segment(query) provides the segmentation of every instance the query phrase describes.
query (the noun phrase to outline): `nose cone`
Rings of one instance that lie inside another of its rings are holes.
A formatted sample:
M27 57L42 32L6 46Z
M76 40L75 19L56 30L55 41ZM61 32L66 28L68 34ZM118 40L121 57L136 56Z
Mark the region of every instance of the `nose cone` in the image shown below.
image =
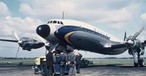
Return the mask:
M43 25L38 26L36 30L37 34L42 37L45 38L48 36L49 36L50 32L50 28L47 24L43 24Z

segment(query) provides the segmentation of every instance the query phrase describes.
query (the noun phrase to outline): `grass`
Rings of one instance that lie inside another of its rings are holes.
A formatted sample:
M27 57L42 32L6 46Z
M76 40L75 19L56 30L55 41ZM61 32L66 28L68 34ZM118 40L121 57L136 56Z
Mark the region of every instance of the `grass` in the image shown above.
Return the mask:
M0 60L0 65L7 65L5 64L14 65L33 65L34 64L34 60L32 59L4 59Z
M95 59L97 60L93 60L93 64L100 65L107 65L110 64L108 65L113 64L120 64L129 65L133 65L133 60L131 59Z
M109 65L116 64L119 65L117 64L124 65L132 65L133 67L133 61L134 63L133 59L95 59L94 61L93 59L93 64L98 65ZM145 58L144 61L146 60ZM146 62L144 62L145 63L146 65Z
M93 59L89 61L93 61L93 64L98 65L109 65L116 64L129 65L133 65L133 59ZM33 65L34 63L34 59L4 59L0 60L0 65L4 65L8 64L13 65L21 65L19 64L26 65ZM146 63L146 62L145 61L145 63Z

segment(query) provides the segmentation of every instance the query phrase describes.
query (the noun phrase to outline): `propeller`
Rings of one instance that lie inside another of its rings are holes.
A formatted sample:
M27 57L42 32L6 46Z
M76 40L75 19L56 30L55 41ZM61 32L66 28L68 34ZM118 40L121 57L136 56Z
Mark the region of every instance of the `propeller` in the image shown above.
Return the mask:
M17 58L20 46L19 45L16 53L16 56L15 57Z
M137 50L138 48L142 55L143 53L143 51L144 49L141 41L137 39L137 38L144 29L144 25L143 27L141 27L139 31L138 31L132 36L128 36L130 37L126 38L126 32L124 38L126 42L126 43L131 44L133 45L128 45L129 49L129 51L128 51L130 55L131 55L134 50L138 51Z
M17 40L19 45L18 44L18 48L16 54L16 59L18 54L18 53L20 49L20 45L22 42L19 37L16 33L17 32L12 31L12 33Z
M131 40L133 41L134 40L138 37L140 33L144 30L144 26L142 27L141 28L138 32L135 33Z
M126 37L127 34L125 30L124 37L124 42L126 40L127 36Z
M40 36L38 34L37 36L45 45L46 46L50 45L49 44L49 42Z
M48 51L52 51L60 44L58 43L50 43L46 40L40 36L38 34L37 36L45 45L46 50L45 54L46 54L48 49Z
M132 36L130 36L127 38L126 39L126 34L125 32L125 37L124 37L127 43L129 40L133 41L133 44L135 40L138 40L136 39L144 29L144 25L142 28L141 26L141 29Z
M22 42L19 37L16 33L17 32L12 31L12 33L14 36L18 41L18 43L21 43Z
M48 41L41 37L42 36L37 35L38 38L45 44L46 52L47 54L47 50L51 47Z

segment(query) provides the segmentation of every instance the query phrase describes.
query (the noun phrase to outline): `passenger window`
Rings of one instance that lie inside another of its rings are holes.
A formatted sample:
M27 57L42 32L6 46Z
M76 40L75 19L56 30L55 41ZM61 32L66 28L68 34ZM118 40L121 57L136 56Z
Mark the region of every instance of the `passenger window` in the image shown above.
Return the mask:
M57 21L53 21L53 23L57 23Z

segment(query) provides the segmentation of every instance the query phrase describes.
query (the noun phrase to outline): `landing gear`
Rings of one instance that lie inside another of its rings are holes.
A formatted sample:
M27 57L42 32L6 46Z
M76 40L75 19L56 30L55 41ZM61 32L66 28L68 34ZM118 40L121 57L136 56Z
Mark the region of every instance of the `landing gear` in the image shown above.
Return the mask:
M134 67L138 67L138 63L134 62Z
M144 66L144 59L140 59L140 61L139 59L137 63L135 62L134 61L134 66L137 67L139 66L142 67Z
M140 55L140 51L133 51L132 54L134 58L134 66L137 67L139 66L142 67L144 66L144 59L140 57L141 53Z
M139 62L139 66L142 67L144 66L144 59L140 59Z

